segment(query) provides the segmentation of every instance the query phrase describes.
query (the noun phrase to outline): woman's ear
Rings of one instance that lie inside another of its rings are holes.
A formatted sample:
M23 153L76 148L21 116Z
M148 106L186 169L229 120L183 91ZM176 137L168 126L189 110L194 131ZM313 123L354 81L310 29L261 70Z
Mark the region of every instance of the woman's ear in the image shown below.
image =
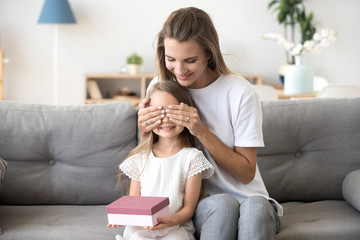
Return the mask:
M213 55L210 53L208 53L208 63L210 63L213 59Z

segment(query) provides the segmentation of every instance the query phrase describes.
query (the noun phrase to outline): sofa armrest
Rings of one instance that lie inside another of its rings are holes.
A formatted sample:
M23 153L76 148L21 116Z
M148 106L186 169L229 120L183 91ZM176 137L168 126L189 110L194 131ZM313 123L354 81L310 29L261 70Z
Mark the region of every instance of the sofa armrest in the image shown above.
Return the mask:
M350 172L345 178L343 182L342 189L343 196L346 201L356 209L360 212L360 170L357 170Z
M1 185L1 180L5 179L4 178L5 173L7 170L7 162L3 159L0 157L0 187Z
M1 186L1 182L4 178L5 173L7 169L7 162L3 159L0 156L0 188ZM0 226L0 236L2 233L1 227Z

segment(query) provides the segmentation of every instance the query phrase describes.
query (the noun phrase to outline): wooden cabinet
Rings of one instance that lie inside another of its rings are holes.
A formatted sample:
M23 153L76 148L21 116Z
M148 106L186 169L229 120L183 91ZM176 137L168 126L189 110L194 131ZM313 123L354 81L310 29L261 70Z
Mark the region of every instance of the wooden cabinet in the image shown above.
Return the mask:
M144 98L146 93L146 89L151 80L153 79L154 75L149 73L144 74L137 74L133 75L129 74L86 74L86 91L87 91L85 103L88 104L97 103L101 103L113 101L130 101L135 107ZM130 95L125 96L117 94L125 88L130 89Z
M243 74L238 74L240 75L246 79L252 84L257 85L261 85L262 83L262 77L260 75L256 74L250 74L247 73Z
M4 52L1 48L0 51L0 100L3 100L3 85L4 69L3 71L4 67Z
M130 101L135 107L145 96L147 87L151 80L153 79L154 75L149 73L139 74L134 75L128 74L86 74L86 96L85 103L88 104L99 103L103 103L113 101ZM260 75L254 74L239 74L248 80L253 84L262 84L262 79ZM131 95L124 96L117 94L120 91L125 87L131 91Z

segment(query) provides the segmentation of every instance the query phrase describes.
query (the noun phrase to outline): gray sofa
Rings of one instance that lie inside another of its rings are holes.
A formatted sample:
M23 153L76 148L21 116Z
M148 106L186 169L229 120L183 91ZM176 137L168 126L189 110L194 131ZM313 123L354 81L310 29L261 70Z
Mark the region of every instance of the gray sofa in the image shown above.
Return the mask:
M1 240L19 239L113 239L122 229L107 228L105 206L125 193L125 180L119 190L115 189L117 177L118 165L128 151L136 145L136 112L132 105L124 102L78 106L51 106L0 101L0 156L8 162L8 169L0 190L0 227L2 231ZM259 167L270 195L282 203L284 210L281 229L276 239L337 239L359 239L360 231L360 99L317 99L313 100L292 101L288 100L263 103L263 111L264 123L263 128L266 147L259 149L258 158Z

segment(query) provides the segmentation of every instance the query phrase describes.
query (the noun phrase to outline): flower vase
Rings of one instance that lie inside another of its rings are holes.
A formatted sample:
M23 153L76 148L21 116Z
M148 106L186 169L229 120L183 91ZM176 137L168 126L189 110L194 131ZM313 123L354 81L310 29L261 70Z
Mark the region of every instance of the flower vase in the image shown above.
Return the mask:
M287 95L295 94L312 93L313 91L313 74L314 76L313 68L309 66L303 64L303 56L295 56L295 65L292 65L286 66L285 70L284 89L284 93Z
M290 65L293 65L288 63L288 62L285 62L285 63L281 65L278 71L279 78L282 85L284 85L284 81L285 75L284 77L285 73L285 68Z

